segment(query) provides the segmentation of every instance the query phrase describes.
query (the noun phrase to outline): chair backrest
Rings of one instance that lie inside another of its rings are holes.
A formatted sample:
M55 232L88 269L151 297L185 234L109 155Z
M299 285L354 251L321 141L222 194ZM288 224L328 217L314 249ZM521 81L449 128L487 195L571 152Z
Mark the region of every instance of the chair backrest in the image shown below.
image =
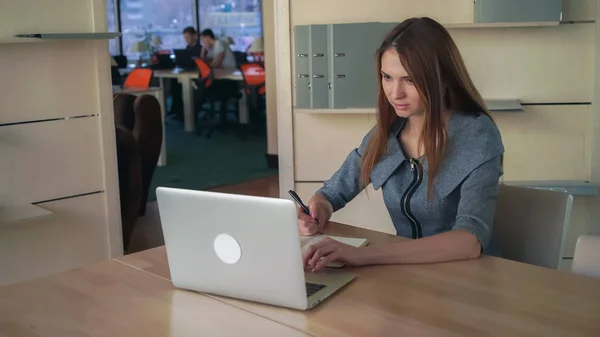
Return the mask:
M160 104L155 96L146 94L137 96L130 94L117 94L113 99L115 118L115 125L122 126L131 131L136 141L140 153L142 184L142 201L139 207L139 215L145 215L146 203L150 184L157 165L162 145L163 127Z
M572 208L573 198L570 194L563 192L505 185L501 183L496 209L494 223L494 233L501 247L503 257L508 259L535 265L556 269L560 261L562 248L565 240Z
M123 85L124 88L149 88L152 77L153 72L151 69L143 68L134 68L128 75Z
M153 174L157 166L158 160L161 150L163 131L163 124L160 104L157 98L152 95L144 94L137 97L133 106L133 110L135 117L135 123L132 132L138 144L141 160L143 190L142 201L140 211L140 215L145 215L146 205L150 184L152 180Z
M137 97L131 94L117 94L113 96L114 122L116 126L122 126L133 132L135 122L135 116L133 112L133 106L135 101Z
M115 130L119 187L121 216L123 243L123 249L127 251L131 236L137 219L138 219L140 207L142 200L142 190L143 188L141 170L141 160L137 142L131 131L123 125L115 125Z
M248 86L261 86L265 84L265 73L264 69L260 64L254 63L246 63L248 64L243 64L239 67L242 73L245 85Z
M194 61L196 64L199 70L200 74L200 81L199 81L204 87L208 87L211 85L214 78L214 73L213 75L212 68L204 60L199 58L195 58Z
M255 63L249 63L247 64L243 64L239 67L242 73L245 87L248 95L263 95L266 93L265 78L265 72L264 67L259 64Z
M572 266L572 272L593 277L600 278L600 236L596 235L581 235L577 241L574 254Z

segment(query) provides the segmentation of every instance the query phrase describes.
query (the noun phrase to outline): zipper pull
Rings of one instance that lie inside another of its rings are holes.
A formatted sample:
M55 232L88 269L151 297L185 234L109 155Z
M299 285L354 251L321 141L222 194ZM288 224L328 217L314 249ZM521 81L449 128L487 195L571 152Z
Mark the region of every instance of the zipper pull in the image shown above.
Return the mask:
M410 158L411 171L414 171L415 167L415 160L412 158Z

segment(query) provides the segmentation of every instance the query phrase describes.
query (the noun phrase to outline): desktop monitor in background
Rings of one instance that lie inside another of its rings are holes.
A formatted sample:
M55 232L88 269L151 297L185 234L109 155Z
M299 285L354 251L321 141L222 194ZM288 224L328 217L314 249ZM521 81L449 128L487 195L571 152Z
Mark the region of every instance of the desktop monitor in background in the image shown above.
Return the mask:
M197 55L194 55L193 51L189 50L181 49L174 49L175 59L175 66L184 70L196 70L198 69L193 58Z

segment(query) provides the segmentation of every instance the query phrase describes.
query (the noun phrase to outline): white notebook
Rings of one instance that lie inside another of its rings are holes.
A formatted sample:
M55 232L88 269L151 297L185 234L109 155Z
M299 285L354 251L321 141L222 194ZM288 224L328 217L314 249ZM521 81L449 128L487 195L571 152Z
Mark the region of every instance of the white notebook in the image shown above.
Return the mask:
M309 246L320 241L326 237L327 237L355 247L362 247L368 245L368 240L363 238L355 238L343 237L328 235L316 235L312 236L300 236L301 247L303 252ZM327 265L327 267L334 268L340 268L345 266L345 264L341 262L332 262Z

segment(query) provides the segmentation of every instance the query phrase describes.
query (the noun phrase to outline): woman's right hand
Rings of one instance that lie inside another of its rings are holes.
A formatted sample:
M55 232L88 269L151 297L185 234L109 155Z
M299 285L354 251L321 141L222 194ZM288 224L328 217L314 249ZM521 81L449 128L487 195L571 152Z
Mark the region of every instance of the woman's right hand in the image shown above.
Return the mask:
M333 208L329 201L324 197L322 195L316 194L309 201L308 206L311 215L307 215L300 207L297 208L298 216L298 223L300 235L308 236L317 234L323 231L326 223L328 222L331 217L333 212ZM319 224L315 221L316 219Z

